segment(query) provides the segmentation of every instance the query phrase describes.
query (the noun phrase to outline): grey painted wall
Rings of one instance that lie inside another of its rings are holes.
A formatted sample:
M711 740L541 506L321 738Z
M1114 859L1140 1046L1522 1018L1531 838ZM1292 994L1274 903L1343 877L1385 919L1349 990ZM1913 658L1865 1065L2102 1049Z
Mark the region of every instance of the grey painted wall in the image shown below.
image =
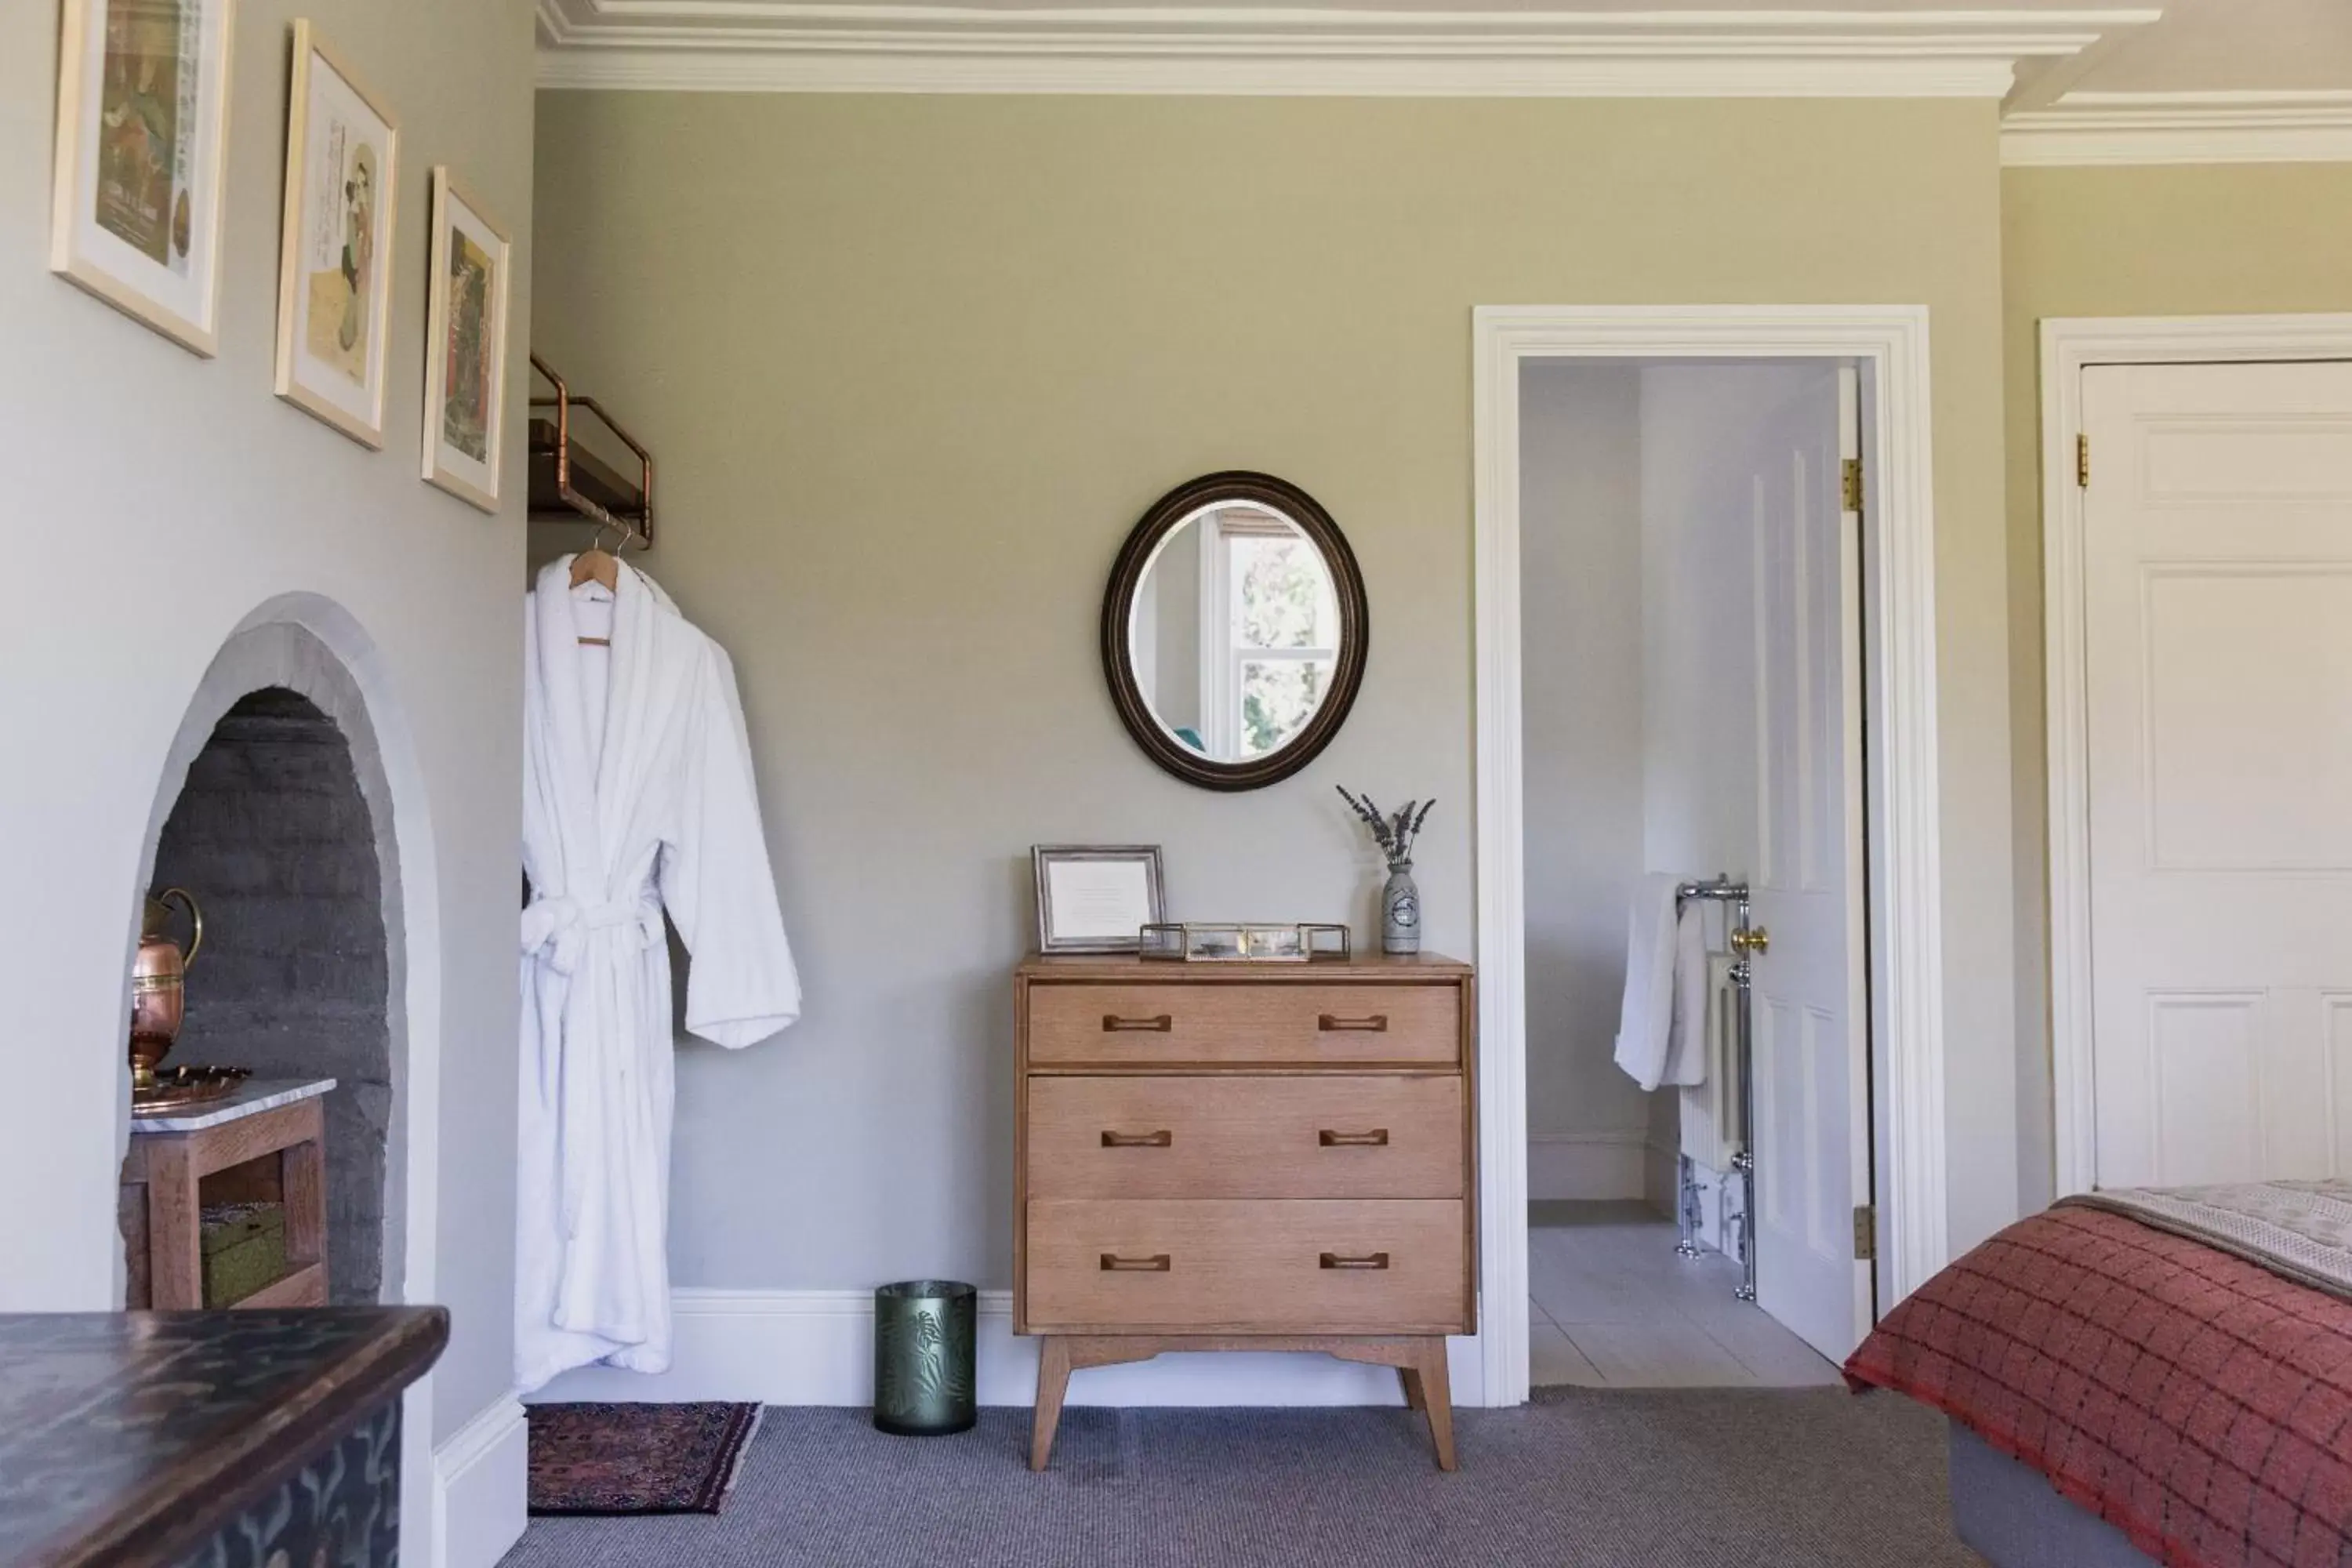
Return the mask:
M1612 1060L1622 990L1629 891L1643 867L1643 585L1641 375L1636 364L1536 363L1522 373L1521 625L1529 1135L1539 1142L1549 1134L1646 1133L1649 1098ZM1536 1196L1625 1196L1628 1193L1535 1193ZM1623 1150L1620 1158L1638 1176L1639 1150Z
M236 20L220 357L204 362L46 272L58 6L26 0L0 9L0 395L11 450L7 569L17 587L0 629L0 1192L41 1192L41 1203L0 1205L0 1310L110 1307L121 1258L113 1224L128 1081L121 1043L142 873L161 768L212 655L259 605L300 593L337 605L364 684L382 696L412 805L407 828L430 848L436 896L417 918L429 946L407 955L435 1014L416 1024L439 1041L437 1295L453 1309L456 1334L436 1374L434 1427L445 1436L509 1388L510 1355L520 700L520 496L493 520L418 480L428 169L450 163L518 238L509 387L520 392L530 309L533 22L528 0L243 0ZM338 46L402 122L385 450L370 452L271 396L289 19L299 10ZM520 398L509 404L508 469L521 471Z

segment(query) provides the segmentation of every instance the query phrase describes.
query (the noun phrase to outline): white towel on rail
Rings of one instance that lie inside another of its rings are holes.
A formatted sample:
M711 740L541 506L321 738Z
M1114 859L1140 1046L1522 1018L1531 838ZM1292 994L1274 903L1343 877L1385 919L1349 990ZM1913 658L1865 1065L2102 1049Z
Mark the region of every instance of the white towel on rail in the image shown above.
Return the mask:
M1630 914L1625 989L1613 1059L1647 1091L1666 1085L1692 1086L1704 1081L1706 1065L1706 963L1703 911L1697 900L1684 906L1675 894L1683 879L1668 875L1645 875L1635 889Z

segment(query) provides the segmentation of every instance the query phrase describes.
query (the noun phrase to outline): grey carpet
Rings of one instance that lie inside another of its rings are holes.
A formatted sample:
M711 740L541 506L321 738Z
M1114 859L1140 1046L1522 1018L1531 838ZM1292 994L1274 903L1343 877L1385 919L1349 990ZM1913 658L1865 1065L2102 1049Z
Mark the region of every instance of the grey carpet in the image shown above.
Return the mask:
M988 1408L972 1433L940 1439L892 1438L875 1432L862 1409L770 1409L725 1510L717 1517L534 1519L504 1568L598 1568L685 1563L720 1568L1085 1568L1126 1564L1221 1568L1433 1568L1781 1567L1958 1568L1979 1562L1949 1535L1943 1418L1905 1399L1832 1391L1553 1390L1520 1410L1457 1412L1462 1470L1448 1476L1433 1469L1420 1423L1401 1409L1067 1411L1051 1472L1034 1476L1025 1468L1026 1411Z

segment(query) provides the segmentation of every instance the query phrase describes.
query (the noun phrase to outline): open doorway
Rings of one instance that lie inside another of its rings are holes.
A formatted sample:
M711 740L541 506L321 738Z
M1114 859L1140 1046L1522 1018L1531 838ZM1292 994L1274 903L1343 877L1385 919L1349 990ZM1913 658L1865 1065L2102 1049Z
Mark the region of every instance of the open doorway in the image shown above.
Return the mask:
M1869 934L1867 955L1874 1304L1888 1309L1948 1262L1938 770L1935 519L1928 311L1919 305L1525 305L1477 307L1473 312L1475 560L1480 1225L1481 1332L1474 1349L1483 1403L1509 1405L1528 1397L1534 1305L1530 1295L1528 1031L1522 620L1546 612L1522 595L1522 373L1531 363L1556 360L1675 363L1832 361L1856 369L1862 434L1861 593Z
M1525 361L1517 386L1523 930L1528 1192L1528 1362L1531 1383L1643 1386L1826 1384L1874 1318L1871 967L1862 363L1834 356L1715 360L1560 357Z

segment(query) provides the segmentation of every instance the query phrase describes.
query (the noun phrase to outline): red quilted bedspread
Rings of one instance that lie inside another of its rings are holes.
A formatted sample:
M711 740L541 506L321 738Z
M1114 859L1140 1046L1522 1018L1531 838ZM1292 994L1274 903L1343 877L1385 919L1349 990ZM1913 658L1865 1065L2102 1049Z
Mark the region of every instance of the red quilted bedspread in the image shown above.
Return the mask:
M2106 1212L2068 1205L2008 1227L1943 1271L1891 1312L1845 1364L1849 1383L1904 1392L1962 1421L1999 1449L2047 1474L2062 1495L2116 1525L2146 1553L2172 1568L2340 1568L2352 1564L2352 1303L2292 1282L2247 1261Z

